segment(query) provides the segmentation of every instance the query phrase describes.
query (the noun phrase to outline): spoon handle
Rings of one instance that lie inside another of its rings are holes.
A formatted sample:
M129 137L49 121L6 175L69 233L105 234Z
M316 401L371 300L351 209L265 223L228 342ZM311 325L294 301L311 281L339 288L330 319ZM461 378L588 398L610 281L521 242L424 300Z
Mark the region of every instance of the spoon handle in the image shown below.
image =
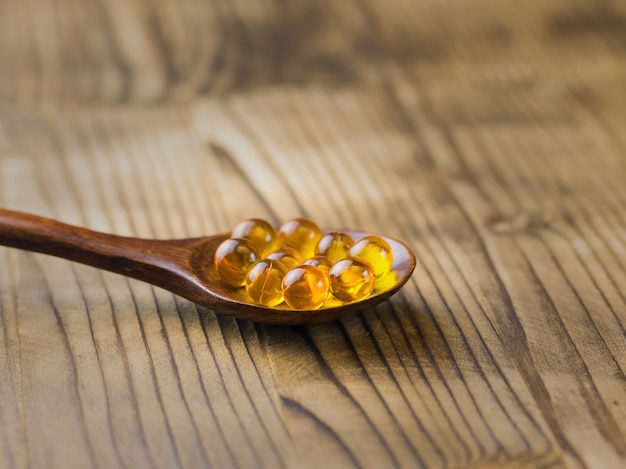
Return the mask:
M67 224L51 219L15 211L0 209L0 245L12 247L47 254L96 267L159 285L167 284L180 261L184 260L189 253L185 240L175 241L148 240L107 234Z

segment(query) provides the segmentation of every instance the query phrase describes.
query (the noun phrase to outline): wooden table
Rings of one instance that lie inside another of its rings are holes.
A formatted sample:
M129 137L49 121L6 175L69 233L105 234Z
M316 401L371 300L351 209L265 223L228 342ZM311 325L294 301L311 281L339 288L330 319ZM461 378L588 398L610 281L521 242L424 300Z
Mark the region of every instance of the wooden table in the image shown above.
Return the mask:
M278 327L235 321L143 283L70 262L0 247L0 466L9 468L212 467L220 468L555 467L622 468L626 461L626 4L615 1L377 0L85 1L0 1L0 207L30 212L102 231L145 237L178 238L226 231L244 217L263 217L276 224L295 216L309 216L321 225L381 232L405 240L414 250L419 264L409 284L388 302L357 316L313 327Z

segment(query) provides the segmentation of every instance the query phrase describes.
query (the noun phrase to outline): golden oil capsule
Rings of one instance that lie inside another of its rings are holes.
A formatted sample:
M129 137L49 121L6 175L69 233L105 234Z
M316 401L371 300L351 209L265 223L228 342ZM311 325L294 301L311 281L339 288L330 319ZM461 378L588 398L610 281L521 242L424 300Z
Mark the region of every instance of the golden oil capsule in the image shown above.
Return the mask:
M374 286L374 290L381 292L385 291L393 287L397 284L398 279L397 278L397 274L395 270L390 270L387 274L377 279Z
M308 259L303 262L303 265L310 265L316 267L320 270L328 277L331 267L332 269L333 262L326 257L318 255Z
M289 247L300 252L304 258L313 257L315 248L321 237L321 232L318 226L310 220L303 218L297 218L285 222L279 229L277 233L277 244L278 248Z
M350 248L354 245L354 242L350 236L344 233L336 232L331 232L322 236L316 247L315 254L323 256L334 262L335 262L348 256Z
M332 293L330 295L329 293L327 300L323 303L323 308L331 308L340 306L345 304L345 302L336 298Z
M300 252L294 249L287 247L283 247L271 252L265 256L266 259L270 259L279 261L283 263L288 269L292 269L303 262L303 258Z
M254 264L258 259L258 253L255 247L249 240L238 238L232 238L226 240L219 245L216 251L214 260L216 269L222 280L228 285L234 287L239 287L244 285L247 274Z
M275 243L276 235L275 229L265 220L253 218L242 221L234 228L231 234L231 238L242 238L247 239L252 242L260 253L266 252L273 248Z
M373 266L376 277L380 278L389 272L393 264L393 253L391 248L387 242L379 236L372 235L366 236L358 240L351 248L349 254L354 257L358 257L367 260Z
M329 282L328 278L322 271L315 267L308 265L301 265L289 271L285 276L283 280L283 294L285 303L290 307L294 309L316 309L323 305L328 296L329 288Z
M283 299L282 281L289 270L279 261L269 259L265 259L257 262L250 270L246 278L246 291L252 300L256 303L270 307L272 307L282 303Z
M330 271L329 277L331 293L337 298L345 302L351 302L366 298L373 291L375 280L374 270L371 264L367 261L361 258L355 257L347 257L334 264Z

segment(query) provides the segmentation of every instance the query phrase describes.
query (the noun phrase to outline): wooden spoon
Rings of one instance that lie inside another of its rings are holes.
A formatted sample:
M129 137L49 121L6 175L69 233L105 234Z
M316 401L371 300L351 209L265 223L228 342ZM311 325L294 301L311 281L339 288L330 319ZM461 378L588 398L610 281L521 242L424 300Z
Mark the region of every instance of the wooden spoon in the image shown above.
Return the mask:
M0 245L8 246L56 256L128 276L163 288L219 313L228 314L237 318L272 324L293 325L319 323L337 319L371 307L390 297L407 281L415 267L415 256L404 243L381 235L392 247L394 258L391 275L391 284L376 288L372 294L363 300L347 304L328 304L317 310L291 310L284 304L271 308L251 303L242 289L233 289L223 284L216 273L213 260L215 251L220 243L228 238L229 234L177 240L156 240L117 236L98 232L29 214L0 209ZM368 234L360 232L343 230L355 240Z

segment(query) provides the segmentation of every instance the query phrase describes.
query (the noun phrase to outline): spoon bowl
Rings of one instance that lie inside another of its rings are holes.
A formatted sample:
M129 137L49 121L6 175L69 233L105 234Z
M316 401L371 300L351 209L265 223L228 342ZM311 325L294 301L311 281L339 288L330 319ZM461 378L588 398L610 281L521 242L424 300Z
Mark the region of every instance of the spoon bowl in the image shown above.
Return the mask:
M284 303L273 308L252 303L242 288L234 289L224 284L216 272L213 259L216 250L220 243L228 238L230 234L220 234L206 237L174 240L153 240L107 234L67 224L54 220L24 213L0 209L0 245L43 253L93 266L144 281L170 291L218 313L257 322L284 325L296 325L320 323L338 319L372 307L390 297L406 283L415 268L415 256L404 243L386 236L381 236L392 248L394 260L391 271L378 281L372 294L366 298L348 304L337 301L328 301L321 308L314 310L293 310ZM342 230L356 240L372 233Z

